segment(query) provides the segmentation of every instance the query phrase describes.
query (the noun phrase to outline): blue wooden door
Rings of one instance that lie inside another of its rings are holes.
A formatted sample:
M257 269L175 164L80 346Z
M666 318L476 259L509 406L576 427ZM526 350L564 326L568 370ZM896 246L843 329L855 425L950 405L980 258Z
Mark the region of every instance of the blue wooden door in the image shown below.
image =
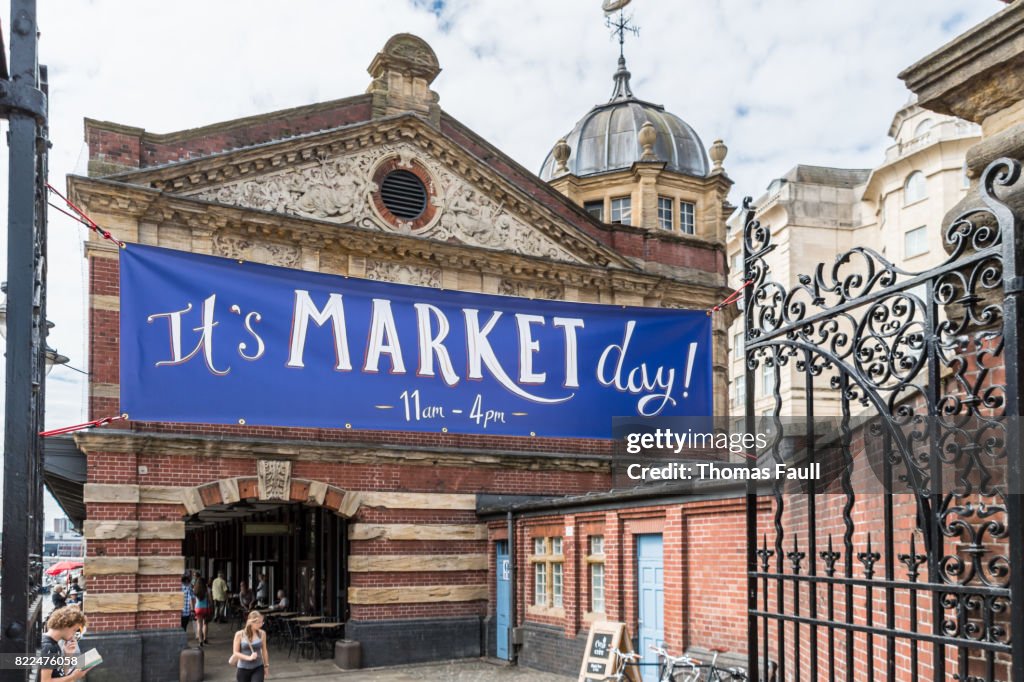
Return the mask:
M496 651L499 658L506 660L510 660L509 644L510 640L511 596L511 567L507 541L496 542L497 603L496 608Z
M662 645L664 636L664 587L663 546L661 534L637 535L638 616L638 652L643 656L642 663L656 665L642 665L640 669L644 682L657 682L657 656L649 650L652 645Z

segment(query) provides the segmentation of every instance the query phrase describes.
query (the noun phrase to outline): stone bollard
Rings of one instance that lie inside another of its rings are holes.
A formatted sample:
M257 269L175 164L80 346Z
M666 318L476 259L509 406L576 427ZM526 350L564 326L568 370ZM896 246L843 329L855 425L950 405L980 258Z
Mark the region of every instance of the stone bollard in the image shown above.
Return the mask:
M199 648L186 648L181 651L179 659L179 682L202 682L204 678L204 650Z
M335 646L334 662L336 666L344 670L352 670L361 668L361 649L359 641L343 639L336 641Z

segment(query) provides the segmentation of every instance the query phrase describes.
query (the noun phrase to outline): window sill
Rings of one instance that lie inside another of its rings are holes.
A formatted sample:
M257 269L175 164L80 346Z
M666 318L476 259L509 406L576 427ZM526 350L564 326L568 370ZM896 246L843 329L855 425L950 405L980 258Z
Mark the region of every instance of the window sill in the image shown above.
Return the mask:
M563 607L545 607L533 605L527 607L527 615L542 616L552 618L565 618L565 611Z
M586 612L582 617L582 621L585 623L591 623L596 622L603 621L607 620L607 616L605 612Z

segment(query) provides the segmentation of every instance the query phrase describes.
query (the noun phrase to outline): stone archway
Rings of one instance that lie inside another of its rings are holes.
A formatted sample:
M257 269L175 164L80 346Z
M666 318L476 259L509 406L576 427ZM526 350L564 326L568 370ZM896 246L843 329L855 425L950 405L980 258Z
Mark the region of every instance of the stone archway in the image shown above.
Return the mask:
M240 471L236 468L221 472L242 474L179 488L179 514L186 514L182 553L186 565L210 579L219 572L236 588L243 580L254 586L257 575L266 575L269 592L261 600L270 601L279 590L288 596L289 605L303 612L344 618L347 613L346 581L348 520L354 516L361 503L362 496L320 480L292 477L293 462L285 459L253 459Z
M180 490L181 500L188 515L197 514L214 505L233 504L245 499L264 501L294 502L326 508L341 516L348 518L352 517L361 504L360 493L345 490L321 481L291 477L291 460L257 460L257 476L229 477Z

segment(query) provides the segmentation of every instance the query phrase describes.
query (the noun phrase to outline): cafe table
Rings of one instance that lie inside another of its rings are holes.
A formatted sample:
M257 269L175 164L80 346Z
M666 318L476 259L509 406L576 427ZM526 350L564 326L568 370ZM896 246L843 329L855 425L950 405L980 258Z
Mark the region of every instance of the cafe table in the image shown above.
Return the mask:
M329 644L331 632L338 629L342 628L344 624L339 622L315 622L301 626L308 629L314 642L318 658L323 657L323 645Z
M267 621L267 630L270 634L277 635L283 635L283 637L274 637L280 647L285 641L290 635L283 621L290 617L298 614L298 612L290 611L267 611L262 613Z

